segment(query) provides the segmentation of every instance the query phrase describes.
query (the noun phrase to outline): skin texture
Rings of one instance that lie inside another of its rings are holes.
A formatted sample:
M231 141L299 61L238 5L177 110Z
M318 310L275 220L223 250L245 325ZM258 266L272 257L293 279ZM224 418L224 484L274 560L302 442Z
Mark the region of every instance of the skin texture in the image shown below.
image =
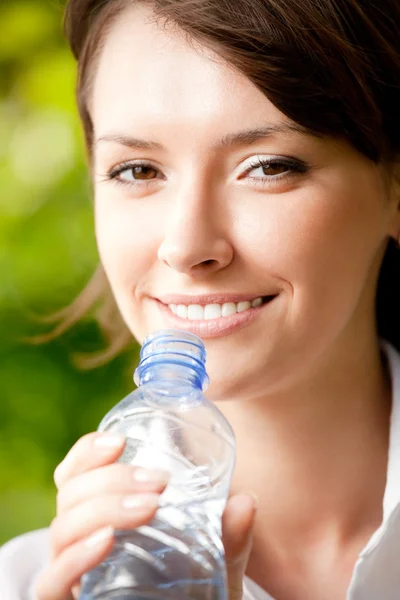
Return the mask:
M143 470L124 464L115 464L125 445L125 439L121 436L95 432L84 436L76 443L56 470L54 476L58 490L57 503L57 515L51 525L51 560L49 566L39 575L35 590L37 600L71 600L79 597L79 580L84 573L98 564L108 555L112 547L114 530L134 528L150 523L155 514L159 498L168 483L168 473L156 470ZM229 596L230 600L240 600L242 593L242 581L251 545L251 530L254 522L255 506L254 498L245 494L237 494L228 500L222 523L223 539L226 555ZM145 472L145 477L138 478L138 471Z
M250 533L254 509L251 502L226 509L225 541L230 563L231 598L239 596L243 570L279 600L344 600L357 555L381 521L386 470L390 408L390 385L377 339L374 308L378 272L389 236L397 236L399 229L399 184L386 168L373 164L344 141L315 137L297 132L277 133L249 144L221 145L220 139L243 130L291 123L248 79L206 49L187 41L181 32L155 24L148 8L128 8L108 32L97 69L90 105L95 135L93 154L96 232L101 259L123 318L140 343L151 332L169 325L156 299L165 294L240 294L254 297L278 294L272 304L262 308L252 322L223 336L205 339L211 383L208 393L231 422L237 437L237 464L231 493L252 489L259 498L253 546L250 553ZM62 499L53 531L54 563L46 581L56 581L67 571L61 557L90 533L84 519L92 503L79 513L65 502L67 485L80 507L89 501L86 493L77 493L91 469L99 468L115 494L115 471L110 467L115 455L86 467L84 476L72 468L68 456L56 478ZM108 492L94 486L105 515L90 532L108 524L118 526L120 515ZM256 160L289 158L303 164L303 174L280 164L262 170ZM130 136L157 143L157 147L129 147L117 141L100 140L106 136ZM63 595L53 596L42 580L39 600L65 600L73 581L64 579ZM136 169L135 184L131 162L146 162L146 169ZM125 161L130 163L116 178L111 176ZM103 551L112 543L107 537Z
M239 293L257 295L280 292L278 301L248 328L208 344L208 367L212 383L210 394L214 399L238 398L282 394L305 378L349 345L356 326L371 333L376 278L396 207L389 201L379 168L342 142L318 139L297 134L285 134L244 147L212 151L215 144L226 134L288 120L244 77L205 51L192 49L177 33L166 33L147 23L145 10L135 10L115 25L108 37L95 82L91 105L96 139L111 134L130 135L164 145L165 150L131 150L117 143L99 142L94 148L94 157L97 236L101 258L123 317L138 340L166 324L153 298L165 294ZM263 176L260 167L251 172L258 182L242 176L251 157L294 156L312 165L305 176L293 174L281 181ZM107 181L107 171L126 160L146 160L159 170L155 180L139 181L135 187Z

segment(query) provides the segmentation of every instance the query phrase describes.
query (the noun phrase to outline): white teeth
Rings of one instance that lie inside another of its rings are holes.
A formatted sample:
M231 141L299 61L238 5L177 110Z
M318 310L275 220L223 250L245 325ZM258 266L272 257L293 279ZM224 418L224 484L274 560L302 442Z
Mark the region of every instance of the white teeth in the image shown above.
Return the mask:
M233 315L231 314L236 314L237 310L237 307L235 303L224 303L222 306L222 315L223 317Z
M189 305L187 309L187 318L190 320L203 320L204 318L204 310L202 306L200 305Z
M222 317L222 310L220 305L218 304L209 304L204 307L204 319L207 320L218 318ZM236 313L236 308L235 311Z
M179 317L187 319L188 317L188 307L185 305L177 305L176 309L177 311L176 313Z
M251 308L251 304L249 301L245 301L243 302L239 302L237 305L237 313L242 312L250 308Z
M181 318L196 321L218 319L216 318L227 317L247 310L253 308L260 306L263 302L261 297L253 300L252 302L248 301L244 301L236 303L228 302L221 305L216 303L203 306L198 304L188 305L178 304L180 305L172 304L168 305L170 310L176 315Z
M254 308L259 306L261 305L263 301L262 302L262 298L257 298L251 302L251 306Z

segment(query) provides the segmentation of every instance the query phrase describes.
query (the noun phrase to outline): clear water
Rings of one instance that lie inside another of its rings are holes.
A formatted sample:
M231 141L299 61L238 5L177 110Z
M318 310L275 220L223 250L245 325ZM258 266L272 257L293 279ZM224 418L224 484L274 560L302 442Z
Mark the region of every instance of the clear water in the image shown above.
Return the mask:
M207 466L194 464L175 452L163 450L163 456L153 448L146 448L142 440L129 438L120 462L154 466L163 459L168 462L164 464L173 475L165 491L160 498L160 506L151 524L129 531L118 531L112 553L100 566L92 570L82 578L82 588L79 600L219 600L226 600L226 586L224 552L221 540L221 518L227 495L225 478L210 480Z
M140 527L132 531L117 532L116 542L111 555L98 568L91 571L86 577L79 600L107 599L111 600L159 600L163 599L180 600L226 600L226 586L223 551L218 533L211 519L206 515L207 507L201 502L177 506L167 505L159 509L155 518L149 526Z
M150 468L161 468L172 474L167 487L160 498L160 506L151 524L128 531L118 531L112 553L103 563L83 576L80 600L228 600L224 551L221 539L221 518L228 494L235 461L235 439L231 426L215 405L204 396L201 389L208 379L204 368L205 356L204 344L194 335L178 331L165 331L148 337L143 346L136 381L139 387L114 407L100 423L99 430L122 432L128 440L119 462Z

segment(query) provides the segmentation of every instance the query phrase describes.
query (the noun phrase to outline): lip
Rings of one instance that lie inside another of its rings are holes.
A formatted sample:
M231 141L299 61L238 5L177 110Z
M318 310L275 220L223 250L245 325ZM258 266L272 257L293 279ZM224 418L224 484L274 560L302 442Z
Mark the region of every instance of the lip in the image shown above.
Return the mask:
M239 313L225 317L207 320L200 320L196 321L180 318L171 311L166 304L158 299L155 300L169 327L176 328L193 333L203 339L220 337L242 328L252 323L259 316L261 312L269 308L269 307L278 296L278 293L259 307L251 308ZM168 296L168 301L171 297L176 301L170 301L167 303L174 304L186 304L188 297L178 296ZM201 297L190 297L191 301L190 304L200 304L199 298L204 301L205 296ZM215 296L213 296L213 301L208 301L205 303L223 303L215 301ZM252 298L252 299L263 296L257 296L251 297L247 296L245 300ZM234 302L231 295L225 302L229 301ZM242 297L235 302L244 301ZM198 298L196 303L194 298ZM180 302L176 300L180 298ZM183 302L183 298L187 299Z

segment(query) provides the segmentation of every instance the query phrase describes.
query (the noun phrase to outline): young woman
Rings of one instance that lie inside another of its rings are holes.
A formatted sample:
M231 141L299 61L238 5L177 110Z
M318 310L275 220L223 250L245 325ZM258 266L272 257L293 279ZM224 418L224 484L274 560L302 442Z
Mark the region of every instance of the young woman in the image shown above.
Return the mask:
M229 570L230 600L309 600L397 600L400 596L400 362L399 297L400 167L400 5L397 0L160 0L146 2L123 0L69 0L65 30L79 64L78 101L87 142L94 188L96 232L102 268L126 327L140 343L148 333L170 326L194 332L204 339L208 355L209 392L236 432L238 454L231 495L224 516L224 540ZM9 542L0 553L2 597L68 600L77 596L80 576L110 553L115 529L136 527L152 519L168 476L113 463L123 450L124 440L91 433L77 442L54 474L59 494L56 517L48 531L35 532Z

